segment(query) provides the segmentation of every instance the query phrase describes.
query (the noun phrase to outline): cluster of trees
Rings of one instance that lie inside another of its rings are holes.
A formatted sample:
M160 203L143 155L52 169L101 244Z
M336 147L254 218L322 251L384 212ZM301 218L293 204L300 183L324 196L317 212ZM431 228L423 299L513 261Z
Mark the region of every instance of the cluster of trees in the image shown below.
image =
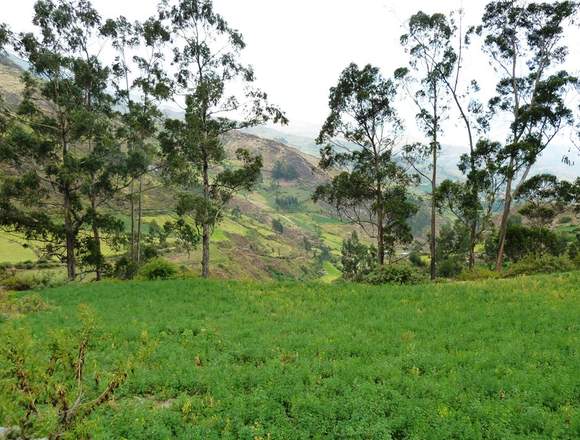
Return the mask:
M336 86L330 90L330 113L320 133L317 143L322 144L320 166L343 169L330 183L320 186L313 197L334 207L341 217L357 225L374 241L375 265L381 266L394 259L396 246L411 244L413 238L408 227L408 219L417 211L410 197L410 186L419 179L429 183L431 215L429 242L431 279L447 270L436 265L449 266L449 258L459 258L461 266L474 267L476 245L493 235L496 241L494 260L495 269L500 272L504 266L514 199L523 202L522 212L534 227L545 228L564 207L578 210L580 182L558 182L554 176L533 176L532 170L539 157L564 128L574 126L573 111L565 99L566 93L577 88L579 79L561 68L568 55L564 35L578 12L578 4L570 0L543 3L500 0L488 3L479 24L464 31L461 12L458 17L418 12L409 19L401 42L409 57L408 63L394 72L392 79L384 78L376 67L351 64L342 73ZM452 116L458 118L464 128L466 152L458 165L464 179L438 181L438 159L442 151L445 121ZM476 99L481 88L477 81L464 78L465 51L475 38L481 42L483 52L489 57L497 82L487 104ZM416 119L425 136L424 141L403 146L400 134L404 127L395 107L397 95L410 99L417 108ZM354 237L344 244L343 257L362 244ZM443 214L456 220L438 231L437 224ZM356 264L369 266L367 251ZM501 219L496 234L493 219L499 214ZM352 271L352 262L346 261L345 270ZM508 130L500 129L508 121Z
M272 171L272 178L276 180L281 180L292 181L297 179L299 175L298 171L295 166L290 163L283 161L277 160L274 164Z
M254 71L239 61L245 40L214 10L211 0L162 0L156 15L142 22L130 22L125 18L103 19L87 0L37 0L34 9L34 32L14 33L5 25L0 25L0 53L10 49L27 62L28 70L21 75L25 90L17 109L0 102L0 227L19 234L36 243L45 256L64 261L71 281L83 270L94 272L97 280L111 270L104 248L127 248L124 264L130 274L150 252L148 248L166 244L170 234L188 252L201 243L203 277L209 276L211 235L236 191L250 191L259 180L263 160L242 149L229 161L220 139L228 131L271 122L287 123L282 110L268 103L267 94L253 87ZM573 109L564 98L567 91L578 86L578 79L561 68L568 55L563 34L578 12L578 3L566 0L543 3L498 0L488 3L479 24L464 30L462 15L416 13L410 19L400 40L408 55L408 61L388 79L374 66L347 65L329 96L330 113L316 141L322 146L320 167L336 170L331 181L317 188L313 198L333 207L341 218L357 225L375 244L364 251L364 261L348 262L348 255L365 247L356 236L345 242L345 271L386 265L398 259L396 250L414 242L409 220L419 210L411 188L422 180L429 184L430 220L429 246L431 279L449 270L451 260L473 269L476 261L476 246L494 237L495 268L501 272L506 254L510 255L510 223L515 199L532 227L544 231L564 209L578 208L580 182L561 182L551 175L533 176L532 169L538 158L565 127L573 127ZM440 181L438 171L447 119L458 118L465 132L465 151L458 166L464 178L459 181ZM178 220L144 234L143 219L147 192L160 185L170 185L176 192ZM464 57L473 40L478 40L494 67L497 83L487 103L478 101L479 83L464 77ZM416 106L416 122L424 134L424 141L403 145L404 125L395 105L403 97ZM296 167L278 160L272 170L273 181L297 179ZM170 101L182 105L183 119L165 118L161 107ZM278 197L275 202L283 210L295 210L299 203L294 197ZM455 218L452 224L437 228L443 216ZM112 60L103 56L102 47L110 47L115 54ZM272 227L282 234L284 226L276 219ZM497 232L492 221L500 213Z
M300 203L297 197L289 195L279 195L281 196L276 196L275 201L276 206L282 211L291 212L297 211L300 207Z
M574 237L571 241L553 231L553 225L557 216L568 211L572 214L580 214L580 177L574 183L558 180L556 176L545 174L537 174L520 185L513 197L520 202L519 214L526 219L526 226L516 217L511 218L507 228L505 248L505 255L512 261L518 261L530 254L549 254L557 257L567 252L573 260L577 254L577 246L580 242L580 236ZM489 260L495 255L500 242L498 233L494 232L487 237L485 244L485 252Z
M143 223L144 193L161 184L172 186L178 195L176 210L180 219L163 230L175 234L180 242L190 247L201 241L203 249L202 276L209 276L210 237L227 203L237 191L251 189L259 178L263 161L244 150L236 151L236 168L228 162L220 138L225 132L268 122L286 122L284 114L268 102L266 94L253 86L254 72L238 60L245 44L241 34L230 26L214 9L211 0L160 1L157 15L142 22L129 22L126 18L104 19L88 0L39 0L34 4L33 32L14 33L5 25L0 25L0 52L12 51L27 62L28 70L22 74L24 94L17 108L0 103L0 163L3 171L0 186L0 227L22 235L36 244L45 256L59 259L66 263L69 280L75 279L81 270L94 272L98 280L110 269L103 247L128 248L126 263L132 267L139 265L144 254ZM184 119L165 118L160 107L169 101L184 106ZM102 47L111 47L116 55L112 60L103 57ZM130 220L129 234L123 220L124 215Z

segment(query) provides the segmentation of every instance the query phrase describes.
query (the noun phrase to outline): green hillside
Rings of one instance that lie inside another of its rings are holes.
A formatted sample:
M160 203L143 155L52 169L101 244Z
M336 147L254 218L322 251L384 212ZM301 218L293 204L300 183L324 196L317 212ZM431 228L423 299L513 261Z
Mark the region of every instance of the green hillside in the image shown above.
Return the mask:
M235 131L224 135L222 141L229 158L233 158L237 149L243 148L263 158L262 180L254 192L236 195L224 213L224 221L216 227L212 239L212 276L221 278L253 280L320 280L328 282L338 278L339 255L343 239L349 236L354 227L342 223L331 210L310 201L315 188L329 179L330 175L319 168L317 158L279 140L266 139L241 131ZM153 188L144 192L144 233L155 223L161 227L167 221L175 220L176 190L160 183L158 176L151 174L145 187ZM34 250L34 243L27 243L16 235L0 230L0 263L13 264L36 261L38 257ZM19 78L22 71L11 59L0 57L0 94L9 104L16 105L21 98L23 86ZM201 260L201 250L197 249L188 254L170 242L162 256L197 271ZM428 214L423 207L413 220L413 228L416 238L423 238L428 222ZM113 210L126 224L129 231L128 202L121 198ZM283 164L291 169L294 175L290 178L274 178L273 173L276 164ZM298 203L291 211L278 205L276 199L293 197ZM272 223L275 219L283 224L284 230L280 233L273 230ZM108 256L114 256L120 252L105 247Z
M36 367L48 362L45 350L54 333L66 329L78 334L78 304L86 304L94 311L98 329L86 361L87 392L104 387L106 372L136 350L143 335L157 342L157 347L145 364L135 369L112 402L95 411L84 428L95 438L282 439L323 438L382 439L525 439L536 438L571 439L580 437L579 352L580 272L474 283L450 283L408 287L282 283L274 284L189 280L73 285L40 293L49 309L16 317L0 324L2 335L12 326L31 333L41 348L32 353ZM14 402L3 380L0 395L0 420L12 421ZM20 300L21 305L39 302Z
M237 148L244 148L263 157L262 182L254 193L240 194L232 201L223 221L214 232L212 245L213 275L221 278L252 279L323 279L330 281L337 277L336 260L342 239L350 233L351 228L342 224L330 213L312 203L310 199L315 187L328 179L328 175L317 168L317 159L282 143L235 131L224 137L223 142L229 157L234 157ZM153 223L162 226L166 221L175 220L175 189L161 185L156 176L152 174L149 184L153 189L144 194L144 232L148 231ZM27 244L16 235L0 231L0 263L12 263L35 262L38 258L33 249L34 243ZM23 86L19 78L22 71L7 58L0 58L0 95L13 105L19 101ZM198 249L189 255L170 243L164 256L174 261L197 270L202 254ZM272 170L277 162L289 165L295 172L295 176L288 180L272 178ZM276 197L295 197L299 205L290 212L283 211L276 203ZM274 219L281 221L285 229L280 233L275 233L271 225ZM122 210L115 210L123 220L128 214ZM108 255L115 255L115 250L109 250Z
M352 227L341 223L331 212L312 202L311 197L317 184L324 182L329 177L316 167L316 159L278 142L235 131L223 139L224 145L231 158L237 148L244 148L263 157L264 165L261 182L253 192L236 196L230 203L225 213L223 222L218 225L212 237L212 259L214 263L213 275L223 278L254 280L291 279L312 280L321 278L330 281L336 278L338 259L343 238L349 235ZM160 225L176 217L171 206L174 202L168 191L155 191L147 195L146 227L154 222ZM196 249L189 255L174 248L168 250L166 257L189 267L197 267L201 258L201 249ZM272 170L276 162L290 164L296 172L296 178L287 180L272 178ZM278 204L276 199L291 198L297 203L292 209L286 209ZM280 221L283 226L283 231L274 231L272 221ZM331 269L332 277L327 269Z

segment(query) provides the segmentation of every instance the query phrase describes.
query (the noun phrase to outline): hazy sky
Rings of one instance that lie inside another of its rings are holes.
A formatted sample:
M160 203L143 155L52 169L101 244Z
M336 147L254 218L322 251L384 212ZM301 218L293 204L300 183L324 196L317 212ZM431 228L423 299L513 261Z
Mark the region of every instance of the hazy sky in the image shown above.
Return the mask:
M362 64L371 63L382 68L385 75L389 75L404 62L405 58L399 42L405 20L412 14L420 9L434 13L434 4L438 10L446 12L463 6L462 0L407 0L403 2L388 0L214 0L215 7L232 25L243 33L247 46L243 56L245 61L254 66L260 87L269 93L271 100L281 106L297 126L302 122L319 126L327 114L328 90L336 81L342 69L352 61ZM123 15L131 19L141 19L155 13L157 0L92 0L93 4L105 18ZM10 7L3 9L1 20L7 22L16 30L29 29L34 0L20 0L12 2L1 0L2 3L10 3ZM467 19L479 16L486 1L480 0L468 0Z
M255 65L257 74L265 90L271 94L273 100L283 105L291 120L321 124L327 115L328 89L335 85L341 71L352 61L362 65L369 63L381 67L383 74L388 76L406 60L405 55L399 43L399 37L404 32L403 25L410 15L420 10L435 12L433 7L445 12L459 8L463 3L459 0L408 0L404 1L382 0L243 0L217 0L216 4L223 7L224 12L243 32L248 43L247 54L248 60ZM470 8L478 12L486 4L478 0L470 0Z
M243 33L247 44L243 57L244 61L254 66L260 87L269 93L271 101L281 106L291 120L293 131L312 131L319 127L327 115L328 89L334 85L342 69L352 61L362 64L371 63L380 67L385 76L390 76L395 69L405 64L407 59L399 43L405 21L418 10L448 12L463 7L465 11L465 25L477 24L487 0L355 0L214 0L215 7L232 25ZM124 15L130 19L142 19L155 13L157 0L91 0L104 17ZM496 79L486 57L479 53L479 43L476 43L465 63L465 80L476 78L484 88L492 92ZM16 30L29 29L34 0L0 1L3 7L1 20L7 22ZM444 142L456 145L463 143L464 134L455 117L450 117ZM402 103L399 108L407 120L407 136L411 138L420 136L413 119L414 110L412 104ZM575 72L580 72L580 60L577 44L571 44L570 62L567 68ZM576 27L570 37L573 43L578 32ZM578 94L571 98L578 101Z

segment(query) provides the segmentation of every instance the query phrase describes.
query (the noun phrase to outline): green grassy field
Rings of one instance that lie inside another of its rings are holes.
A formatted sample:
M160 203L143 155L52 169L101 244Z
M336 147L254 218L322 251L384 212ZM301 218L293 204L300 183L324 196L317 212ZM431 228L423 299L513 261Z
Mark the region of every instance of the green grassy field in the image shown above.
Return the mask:
M19 238L7 233L0 231L0 263L20 263L26 261L36 261L37 257L34 253L32 249L23 247L22 242Z
M13 326L29 329L37 339L48 342L52 329L78 327L77 308L82 303L89 305L97 316L100 330L87 362L90 378L96 365L111 367L135 350L144 331L160 344L145 366L134 372L112 403L100 408L89 423L94 438L281 439L329 438L368 439L509 439L552 438L569 439L580 438L580 272L566 274L469 283L457 283L404 287L377 287L289 283L271 284L191 280L73 285L41 293L53 308L0 323L3 329ZM11 396L0 394L0 421L9 419Z
M321 282L330 283L337 280L341 277L342 274L338 268L334 266L331 262L327 261L325 261L323 265L323 269L325 273L320 279Z

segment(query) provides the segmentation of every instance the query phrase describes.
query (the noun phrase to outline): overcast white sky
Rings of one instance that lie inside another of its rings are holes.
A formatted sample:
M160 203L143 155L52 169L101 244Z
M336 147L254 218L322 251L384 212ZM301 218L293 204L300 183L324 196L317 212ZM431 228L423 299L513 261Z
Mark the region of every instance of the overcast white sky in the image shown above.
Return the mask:
M405 63L406 57L399 43L399 37L404 32L403 25L410 15L420 10L435 12L433 5L440 11L446 12L460 7L463 2L459 0L408 0L404 1L384 0L244 0L217 0L216 5L223 5L224 12L231 15L231 21L239 24L248 42L247 59L256 66L256 72L274 101L282 104L292 120L321 124L327 115L328 89L335 84L341 71L352 61L362 65L369 63L379 66L385 76L390 76L394 70ZM486 3L479 0L469 0L471 12L477 15Z
M327 115L328 89L334 85L342 69L352 61L362 64L370 63L380 67L385 76L390 76L395 69L406 63L406 57L399 43L405 21L418 10L429 12L447 12L463 8L465 12L465 25L477 24L486 0L276 0L214 0L216 10L226 17L230 24L242 32L247 44L243 60L255 67L259 87L268 92L271 101L281 106L292 122L292 131L311 133L319 127ZM93 5L107 18L123 15L130 19L143 19L155 13L157 0L92 0ZM29 29L34 0L0 0L3 9L0 20L8 23L17 31ZM480 55L478 42L473 49L475 56L468 56L465 65L465 80L475 78L492 93L496 79L486 57ZM463 144L464 132L452 117L447 126L445 143L456 145ZM580 72L580 58L575 36L579 32L576 27L571 35L571 48L570 61L566 67L576 73ZM413 138L421 135L415 128L412 105L402 103L402 114L407 117L407 136ZM577 102L577 95L572 98Z
M328 90L336 81L342 69L352 61L362 64L370 63L381 67L385 75L389 75L406 60L399 43L405 20L418 10L447 12L461 7L464 2L460 0L409 0L403 1L381 0L214 0L216 10L226 17L230 24L242 32L247 44L243 59L255 67L259 86L269 93L271 100L281 106L295 125L299 126L301 122L319 126L327 115ZM131 19L143 19L155 13L157 0L92 0L93 5L100 11L103 17L114 17L122 14ZM20 0L16 1L0 0L3 6L1 19L18 31L29 29L35 0ZM466 9L467 21L480 15L485 4L485 0L468 0Z

